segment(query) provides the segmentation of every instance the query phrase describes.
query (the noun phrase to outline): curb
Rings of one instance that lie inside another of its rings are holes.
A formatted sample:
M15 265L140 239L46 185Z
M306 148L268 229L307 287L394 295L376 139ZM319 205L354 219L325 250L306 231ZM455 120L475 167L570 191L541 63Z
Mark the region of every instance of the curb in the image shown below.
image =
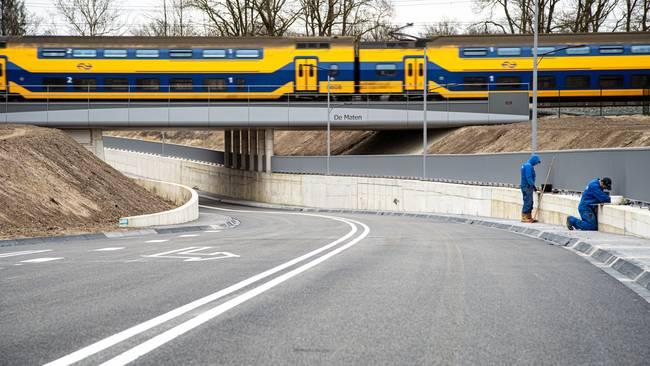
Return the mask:
M104 232L96 233L61 236L24 238L16 239L0 240L0 247L7 247L23 245L50 243L58 243L102 239L109 239L118 238L165 234L202 231L220 229L231 229L240 225L240 221L227 215L228 219L225 223L210 225L185 226L165 228L156 228L133 231Z
M289 210L293 211L356 214L365 214L387 216L400 216L435 219L452 223L461 223L473 225L478 225L511 232L534 238L543 240L552 245L564 247L583 256L587 256L606 267L610 267L645 289L650 290L650 270L646 270L644 266L629 258L623 258L607 250L591 244L583 240L564 235L559 231L543 230L516 224L509 224L481 217L467 217L439 214L428 214L405 212L338 209L324 209L296 206L261 203L209 196L200 194L201 197L215 201L230 204L254 207Z

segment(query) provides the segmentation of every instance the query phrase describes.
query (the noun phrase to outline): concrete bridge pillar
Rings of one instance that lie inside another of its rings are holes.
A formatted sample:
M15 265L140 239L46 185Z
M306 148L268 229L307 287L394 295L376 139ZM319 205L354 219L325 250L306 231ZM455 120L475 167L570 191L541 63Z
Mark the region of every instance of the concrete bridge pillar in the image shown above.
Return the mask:
M258 129L249 129L249 137L250 141L249 146L249 171L258 171L257 165L258 145L257 139L257 135Z
M249 129L241 129L241 153L242 151L241 158L240 169L245 170L249 170L249 166L250 144L250 140Z
M240 130L232 130L233 146L233 162L231 166L231 168L238 169L241 167L241 135Z
M91 152L100 159L105 161L102 129L64 129L63 131Z
M232 167L232 130L230 130L226 129L225 131L224 129L224 166L228 168Z
M264 171L265 161L265 130L263 129L256 130L257 139L257 143L256 170L260 172Z
M274 153L274 129L265 129L265 166L264 170L268 173L272 173L272 168L271 159Z

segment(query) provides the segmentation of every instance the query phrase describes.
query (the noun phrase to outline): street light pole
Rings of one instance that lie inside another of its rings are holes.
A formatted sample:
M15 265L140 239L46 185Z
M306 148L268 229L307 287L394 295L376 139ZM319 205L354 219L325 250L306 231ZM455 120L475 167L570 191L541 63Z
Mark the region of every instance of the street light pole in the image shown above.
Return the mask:
M423 174L423 179L427 178L426 177L426 166L427 142L427 115L428 109L427 102L428 96L427 73L428 64L427 57L427 45L425 42L423 49L424 49L423 66L423 83L424 81L423 90L423 153L423 164L422 168Z
M327 175L330 176L330 161L331 149L330 142L331 120L330 113L331 115L330 102L330 86L331 76L328 69L327 74Z
M537 150L537 114L538 80L538 22L539 0L534 0L534 8L533 35L534 39L533 46L533 89L532 112L532 130L531 153L535 153Z

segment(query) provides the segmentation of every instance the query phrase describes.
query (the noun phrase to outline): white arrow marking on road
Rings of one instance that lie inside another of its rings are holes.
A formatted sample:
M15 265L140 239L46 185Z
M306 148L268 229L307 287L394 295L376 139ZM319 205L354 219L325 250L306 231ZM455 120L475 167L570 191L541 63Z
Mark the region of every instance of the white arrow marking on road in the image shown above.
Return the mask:
M22 251L16 252L4 253L0 254L0 258L4 258L16 256L33 254L47 252L52 251L49 249L47 250L38 250Z
M53 261L57 260L64 259L63 257L55 257L57 258L49 257L45 257L43 258L39 258L21 261L21 263L39 263Z
M126 248L124 247L106 247L108 248L103 248L92 250L95 251L115 251L120 250Z
M208 253L202 252L202 251L213 248L209 246L204 247L190 247L149 255L143 255L143 257L150 258L163 258L184 259L184 261L203 261L228 258L235 258L240 256L228 252L216 251Z

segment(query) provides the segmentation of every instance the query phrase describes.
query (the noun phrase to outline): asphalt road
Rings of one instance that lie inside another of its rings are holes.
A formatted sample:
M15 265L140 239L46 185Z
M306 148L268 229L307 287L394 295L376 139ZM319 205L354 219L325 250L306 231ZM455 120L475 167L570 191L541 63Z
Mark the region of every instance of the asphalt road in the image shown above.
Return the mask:
M650 305L624 285L569 251L541 241L489 228L404 217L337 214L304 214L212 204L220 209L202 209L238 218L242 225L230 230L21 246L0 248L0 365L72 364L213 365L221 364L248 365L397 365L498 364L575 365L584 364L643 365L650 359Z

